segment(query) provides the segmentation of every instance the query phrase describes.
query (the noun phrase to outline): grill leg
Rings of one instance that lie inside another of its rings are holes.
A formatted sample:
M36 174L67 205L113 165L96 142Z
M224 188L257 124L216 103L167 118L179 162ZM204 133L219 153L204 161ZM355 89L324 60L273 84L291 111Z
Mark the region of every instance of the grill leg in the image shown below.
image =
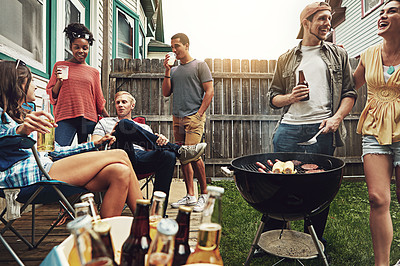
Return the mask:
M312 238L315 245L317 249L319 254L321 257L323 261L325 266L329 266L327 259L323 251L323 249L319 241L318 240L316 233L309 217L305 217L305 221L307 224L308 231L310 232Z
M263 231L265 225L264 218L265 214L264 214L260 224L257 231L249 252L245 263L243 264L246 266L248 266L249 265L252 258L254 254L255 249L258 247L259 247L258 244L260 237Z

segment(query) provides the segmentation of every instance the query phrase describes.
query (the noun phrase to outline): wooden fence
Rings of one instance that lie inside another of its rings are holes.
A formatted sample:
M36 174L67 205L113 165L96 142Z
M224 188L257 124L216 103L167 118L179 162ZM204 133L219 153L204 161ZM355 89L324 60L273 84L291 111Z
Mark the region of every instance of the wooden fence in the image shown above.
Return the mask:
M267 94L276 64L276 60L255 60L205 59L213 75L215 95L207 113L207 120L205 130L205 140L208 144L206 151L205 158L207 176L215 177L222 175L219 167L229 164L232 159L242 156L251 154L272 152L271 137L276 124L280 117L281 110L270 109L267 99ZM148 60L114 59L111 64L110 86L105 96L111 115L116 115L113 96L117 91L124 90L131 92L135 97L137 101L134 114L146 116L148 123L154 131L162 133L173 141L172 122L172 96L167 98L162 96L162 83L164 76L164 68L161 60L156 59ZM348 136L344 147L337 149L336 156L343 158L346 162L345 175L349 176L362 175L363 173L360 157L361 153L361 137L355 133L358 119L366 100L366 91L363 87L359 92L359 97L350 115L345 120ZM354 69L357 64L357 60L351 62Z

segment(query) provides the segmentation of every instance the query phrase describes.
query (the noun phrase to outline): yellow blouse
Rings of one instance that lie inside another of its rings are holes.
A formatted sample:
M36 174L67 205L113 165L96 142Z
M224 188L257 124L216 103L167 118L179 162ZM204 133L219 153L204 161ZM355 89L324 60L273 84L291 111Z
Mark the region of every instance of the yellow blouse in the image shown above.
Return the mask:
M385 83L383 72L382 55L381 48L383 44L377 44L365 50L360 56L365 68L365 78L367 85L367 102L358 122L357 131L358 134L375 136L381 145L389 145L400 140L400 68L395 71L390 77L387 83Z

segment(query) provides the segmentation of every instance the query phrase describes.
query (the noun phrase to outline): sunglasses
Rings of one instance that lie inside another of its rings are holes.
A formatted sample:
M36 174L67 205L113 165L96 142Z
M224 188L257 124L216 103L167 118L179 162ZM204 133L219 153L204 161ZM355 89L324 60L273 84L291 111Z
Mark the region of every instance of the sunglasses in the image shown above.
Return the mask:
M75 32L72 32L73 39L74 38L82 38L88 40L90 39L90 35L86 33L84 34L79 34Z
M23 66L27 66L25 62L19 59L16 60L16 65L15 69L17 69L20 65Z

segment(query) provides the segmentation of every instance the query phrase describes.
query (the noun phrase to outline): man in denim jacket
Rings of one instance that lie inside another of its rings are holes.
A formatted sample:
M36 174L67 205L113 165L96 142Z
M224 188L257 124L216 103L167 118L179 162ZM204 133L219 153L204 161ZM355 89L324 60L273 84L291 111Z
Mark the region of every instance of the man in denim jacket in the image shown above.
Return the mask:
M346 51L341 47L324 41L327 37L331 28L331 8L326 2L315 2L306 6L300 16L301 28L297 38L302 40L299 45L279 57L276 70L269 91L269 102L271 107L275 109L283 108L283 114L275 130L273 138L274 152L303 152L333 155L336 147L343 146L346 133L345 128L342 122L344 118L351 111L357 96L354 86L351 69ZM329 207L321 213L311 217L317 236L323 243L327 242L322 237L329 209ZM317 139L318 143L308 146L302 146L296 144L308 140L324 127L324 129ZM266 225L266 229L279 229L283 227L282 222L269 220ZM299 70L303 70L308 86L297 84ZM309 100L303 101L309 95Z

